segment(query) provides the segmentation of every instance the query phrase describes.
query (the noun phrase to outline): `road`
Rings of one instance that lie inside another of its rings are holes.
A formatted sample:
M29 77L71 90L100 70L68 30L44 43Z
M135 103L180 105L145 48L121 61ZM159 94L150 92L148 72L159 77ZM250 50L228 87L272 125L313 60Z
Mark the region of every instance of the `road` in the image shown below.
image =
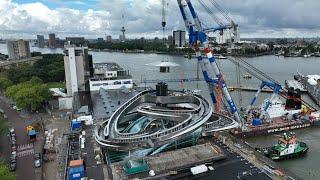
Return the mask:
M34 148L32 143L30 143L29 138L26 133L26 132L25 128L27 124L22 117L20 117L18 113L14 110L13 110L5 99L1 96L0 97L0 106L4 111L8 118L9 123L15 128L17 139L17 168L16 172L17 176L17 180L27 180L25 179L31 180L35 179L34 158ZM4 146L3 145L3 149L9 149L11 148L9 144L9 138L7 137L8 138L3 138L2 137L1 142ZM5 141L7 142L2 142Z

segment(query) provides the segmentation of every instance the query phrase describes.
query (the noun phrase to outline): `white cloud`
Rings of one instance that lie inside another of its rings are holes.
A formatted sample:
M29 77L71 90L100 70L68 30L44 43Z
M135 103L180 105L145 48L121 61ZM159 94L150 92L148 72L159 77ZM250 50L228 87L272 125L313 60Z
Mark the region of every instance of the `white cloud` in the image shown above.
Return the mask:
M12 2L11 0L0 0L0 38L6 38L11 35L16 35L34 37L36 33L46 34L50 32L56 32L59 37L75 35L80 35L88 37L102 37L105 33L118 36L123 25L126 27L126 32L128 37L137 37L142 36L153 37L155 36L162 37L161 16L161 0L88 0L86 1L46 0L52 2L57 2L61 8L50 8L41 2L20 4ZM240 27L242 37L282 37L287 36L294 37L298 36L303 37L317 36L320 30L320 14L317 12L320 7L320 2L313 0L305 0L305 3L298 0L284 0L280 1L276 0L240 0L236 1L232 0L217 0L222 7L230 12L230 15ZM167 35L174 29L184 29L184 24L177 5L176 0L167 0L169 4L167 20ZM204 9L200 7L198 1L193 1L196 9L203 22L211 27L216 26L211 17L206 15ZM63 6L71 2L91 9L85 10L71 9L70 6ZM210 1L204 1L209 4Z
M74 9L64 8L49 9L47 6L40 2L33 3L21 4L14 3L10 1L1 1L0 6L0 27L1 31L9 33L10 31L15 32L19 32L23 33L28 32L33 33L31 32L37 33L35 32L44 33L55 32L68 35L68 34L75 35L75 34L92 35L104 34L104 33L109 27L110 12L104 11L95 11L91 9L86 11L82 11Z

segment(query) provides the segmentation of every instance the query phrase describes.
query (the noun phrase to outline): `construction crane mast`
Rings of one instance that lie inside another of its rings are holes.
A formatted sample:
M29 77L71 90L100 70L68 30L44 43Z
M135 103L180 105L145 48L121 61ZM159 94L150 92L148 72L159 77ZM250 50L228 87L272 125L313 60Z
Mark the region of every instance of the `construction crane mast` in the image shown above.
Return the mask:
M166 19L168 4L166 1L167 0L162 0L162 19L161 23L163 31L163 44L166 45L165 34L165 29L167 24Z
M162 20L161 24L163 29L163 33L165 31L166 23L166 11L168 4L167 2L166 4L166 0L162 0Z
M203 75L208 87L209 92L213 103L216 104L217 100L214 94L217 92L216 87L220 85L221 90L224 98L228 105L228 109L237 121L243 126L244 124L243 120L240 116L238 112L237 108L233 100L228 91L226 83L224 80L222 73L219 68L210 48L207 33L209 32L227 29L230 27L226 26L219 26L216 28L203 28L200 20L190 0L177 0L178 5L185 24L186 29L189 34L189 43L195 51L198 61L202 70ZM203 49L205 54L206 54L207 58L202 57L201 49Z

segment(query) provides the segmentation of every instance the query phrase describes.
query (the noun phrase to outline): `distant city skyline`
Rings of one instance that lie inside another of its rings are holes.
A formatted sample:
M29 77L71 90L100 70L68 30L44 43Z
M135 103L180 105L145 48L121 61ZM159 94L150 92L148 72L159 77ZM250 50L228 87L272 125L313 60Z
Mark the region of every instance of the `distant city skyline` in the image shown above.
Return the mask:
M44 35L47 40L48 33L54 33L61 38L79 36L89 39L95 39L99 37L105 37L106 34L116 38L121 34L120 29L124 25L126 29L126 35L129 39L142 37L151 38L157 37L162 38L161 17L161 0L85 0L81 1L75 0L2 0L0 3L0 39L34 39L36 34ZM240 26L241 37L248 38L271 38L318 37L320 34L320 14L316 12L320 9L320 2L311 0L300 1L298 0L283 0L255 1L241 0L237 1L229 0L217 0L220 5L229 12L229 16ZM166 37L171 34L173 30L185 30L184 25L176 1L172 1L168 0L169 3L167 20ZM204 13L204 9L195 1L193 1L196 9L201 19L207 23L212 24L209 17Z

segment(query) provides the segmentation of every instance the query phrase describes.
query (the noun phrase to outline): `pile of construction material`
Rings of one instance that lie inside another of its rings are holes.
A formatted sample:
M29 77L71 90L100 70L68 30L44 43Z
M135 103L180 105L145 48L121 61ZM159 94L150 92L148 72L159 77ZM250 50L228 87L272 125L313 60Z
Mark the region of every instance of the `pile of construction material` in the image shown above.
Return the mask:
M47 130L45 132L45 143L44 148L47 153L56 153L55 142L55 135L58 130L57 128L53 129Z

